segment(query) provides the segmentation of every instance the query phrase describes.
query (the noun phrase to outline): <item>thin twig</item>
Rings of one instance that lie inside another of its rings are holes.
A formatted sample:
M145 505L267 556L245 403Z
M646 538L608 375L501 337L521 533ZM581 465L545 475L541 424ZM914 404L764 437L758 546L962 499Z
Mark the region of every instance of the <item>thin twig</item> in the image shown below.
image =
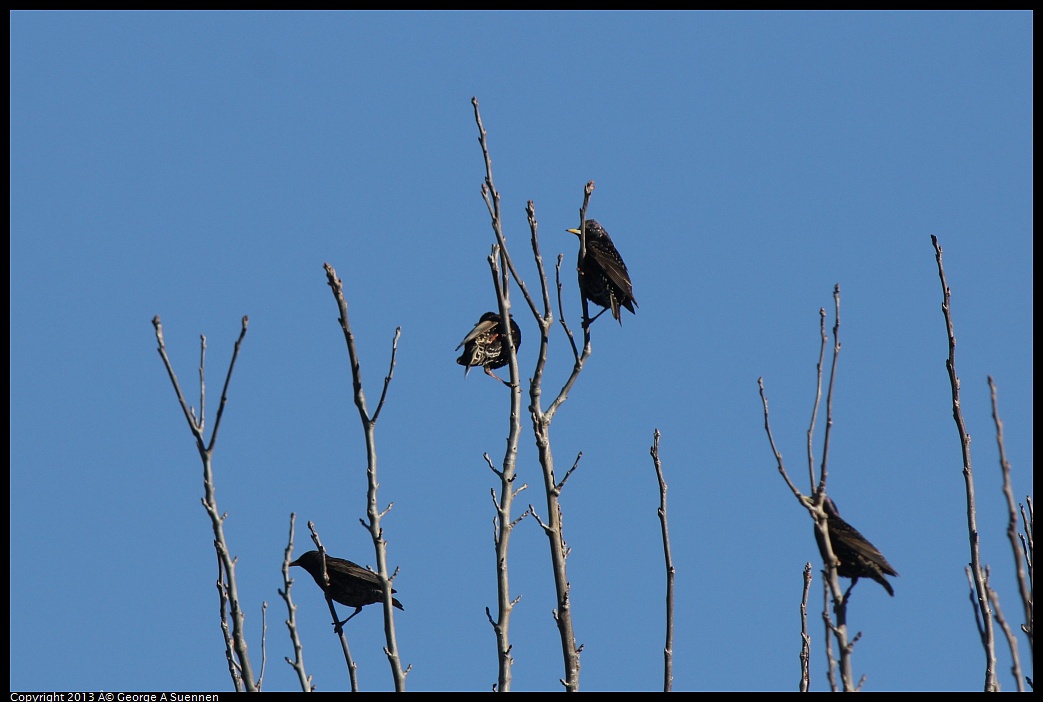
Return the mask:
M486 132L480 116L477 98L471 98L486 168L486 178L482 191L503 261L521 290L540 329L540 341L535 369L529 383L530 406L529 410L543 475L548 509L547 523L541 521L530 506L530 511L544 530L549 542L555 585L557 608L554 614L560 637L565 671L564 685L568 691L579 691L579 654L583 648L575 645L566 563L568 552L563 533L563 523L558 495L563 485L556 483L549 431L550 421L567 396L589 354L589 342L577 358L571 374L547 410L541 408L543 374L549 351L549 335L553 319L550 309L549 293L539 251L535 211L531 201L527 207L533 250L540 276L544 307L542 315L516 270L509 255L502 230L499 193L494 187ZM503 674L506 646L498 642L501 665L501 679L496 689L505 690ZM501 304L501 315L507 312L503 289L498 289L498 300ZM512 386L519 384L512 366ZM501 502L509 491L501 489Z
M830 440L833 425L832 404L839 354L841 347L839 338L840 316L840 286L836 283L833 294L835 303L835 320L833 328L834 346L827 393L826 408L826 423L823 441L823 451L819 479L819 491L824 493L828 476L828 456Z
M591 322L588 311L588 303L586 296L582 294L582 279L586 254L586 214L590 197L595 187L594 181L592 180L585 185L583 202L579 212L580 247L577 259L578 288L581 292L580 295L583 318L582 325L584 332L584 348L589 347L590 339L589 328Z
M297 608L292 599L291 590L294 581L290 574L290 565L292 558L295 528L295 513L291 513L288 540L281 569L283 580L283 588L278 591L287 605L288 617L286 623L294 652L294 661L285 656L284 660L293 667L297 675L302 691L309 692L313 690L312 679L306 672L303 657L303 648L297 631L296 612Z
M495 236L502 250L506 251L506 242L503 234L500 207L500 196L493 183L491 159L487 142L487 134L481 119L477 97L472 97L472 103L475 119L479 132L479 142L482 149L486 170L486 177L482 189L482 194L489 211ZM506 266L522 291L524 298L528 304L533 315L538 318L539 314L535 302L530 295L524 282L518 274L510 257L504 253Z
M819 309L820 319L820 337L821 341L819 358L816 367L816 382L815 399L807 433L807 451L809 478L809 484L813 493L816 489L816 483L814 467L814 432L822 391L823 364L827 341L826 324L826 312L824 307ZM819 485L817 490L822 491L823 486Z
M237 690L256 691L257 687L248 656L248 648L244 630L245 614L240 603L235 572L236 559L231 556L223 529L223 523L227 516L218 510L213 472L213 455L228 395L232 374L248 328L248 316L242 317L240 333L236 341L225 378L216 419L208 443L204 436L206 395L204 377L206 338L201 336L200 385L200 413L198 419L184 397L166 350L161 320L158 315L152 319L159 352L176 394L177 399L195 440L203 466L204 496L201 501L211 521L215 548L219 562L219 597L227 599L231 621L231 639L236 661L230 663L230 673ZM227 627L227 620L222 618L222 627ZM224 608L222 599L222 617Z
M379 412L382 408L393 373L401 327L397 328L392 343L390 366L376 411L371 417L368 412L362 381L359 357L348 317L348 309L342 282L331 265L325 262L324 269L340 313L339 320L345 339L349 355L355 402L364 431L367 456L367 520L360 520L369 532L375 549L377 568L376 574L380 581L383 597L384 610L385 650L393 676L396 691L404 691L407 669L403 671L397 645L397 637L395 628L391 579L387 562L387 542L383 537L382 518L392 506L382 511L378 507L378 491L375 427Z
M673 679L673 636L674 614L674 586L675 570L672 559L667 516L667 494L668 488L663 473L659 453L659 442L661 435L659 430L655 428L650 453L658 480L660 492L660 503L658 511L661 526L666 574L666 632L664 650L664 692L671 692Z
M801 632L801 641L800 662L801 676L799 688L800 692L808 692L810 685L810 648L811 640L807 625L807 605L812 577L812 562L806 562L803 572L803 587L800 608Z
M262 623L261 650L261 664L257 679L257 688L259 692L263 691L263 684L264 672L266 664L266 641L267 623L266 618L267 602L262 600L262 609L261 613Z
M330 577L327 568L327 554L313 521L309 520L307 524L312 540L320 554L321 560L323 580L325 584L323 590L332 620L334 633L338 636L348 669L351 688L352 692L359 692L357 673L357 666L352 657L348 640L335 606L332 594Z
M244 688L242 678L235 660L233 640L227 618L227 605L228 601L227 590L225 586L223 565L218 551L214 549L217 554L218 574L216 585L219 596L219 617L225 648L226 661L237 692L242 692Z
M503 692L511 691L513 659L509 633L511 613L520 596L511 598L509 581L509 544L512 530L528 511L516 519L512 517L513 500L525 486L515 490L513 485L516 475L517 454L521 433L521 379L517 355L518 339L514 339L510 323L511 306L509 280L513 277L541 328L549 328L551 322L547 315L541 315L524 282L519 276L509 253L503 230L499 193L495 186L486 131L482 122L477 97L472 97L472 104L485 166L482 194L491 218L491 225L496 242L488 259L499 314L506 332L507 343L502 346L507 355L510 384L509 432L501 469L495 468L486 453L486 462L500 480L499 500L493 490L493 500L496 513L494 519L494 547L496 555L497 615L494 620L488 607L486 611L496 639L498 668L497 682L493 689ZM538 267L542 272L542 260L539 255L534 204L530 201L527 208L532 243ZM544 281L544 300L548 299Z
M832 596L835 621L830 618L825 608L823 614L827 621L827 645L825 649L831 689L837 689L837 682L834 676L836 662L828 642L830 633L836 639L839 653L839 670L843 689L847 691L856 689L853 681L851 655L856 638L849 641L846 623L848 594L842 594L837 573L837 559L830 541L826 515L823 507L826 497L826 482L828 475L829 440L833 423L832 402L841 345L839 338L840 316L840 285L835 285L833 290L835 313L833 354L829 377L826 404L826 424L818 481L815 477L813 446L814 431L821 398L822 379L826 339L825 323L826 317L824 308L820 308L820 352L816 370L816 393L807 435L807 459L813 498L803 496L789 477L771 431L767 399L762 378L757 379L763 407L765 429L780 473L790 490L813 519L816 539L820 546L824 560L824 586Z
M995 643L991 610L985 585L980 555L979 533L976 521L975 494L970 450L971 438L965 426L960 397L960 381L956 373L955 360L956 339L951 314L951 291L946 279L943 263L943 251L936 236L932 235L931 240L935 250L937 267L943 294L942 310L945 323L948 342L948 356L946 364L951 390L953 416L957 429L962 453L966 500L967 522L972 574L979 618L979 625L983 627L982 636L983 651L985 655L984 691L997 691L998 687L995 670L996 666Z
M1019 692L1025 692L1024 681L1021 670L1020 659L1016 636L1003 615L999 600L999 595L991 586L991 575L990 568L986 565L986 585L996 622L1007 641L1011 656L1011 673L1017 684Z
M510 597L508 557L510 536L519 520L525 517L525 513L517 519L512 518L513 501L519 490L513 488L516 472L517 455L521 432L521 394L520 371L517 356L517 342L514 338L509 324L505 324L508 336L503 348L508 355L508 368L510 375L510 401L508 437L501 471L495 471L501 479L499 502L496 506L494 545L496 559L498 615L493 627L497 643L498 669L497 690L507 692L511 691L513 658L509 634L510 616L520 597ZM501 273L498 263L510 258L501 245L493 245L493 252L488 258L493 285L501 320L510 320L510 302L506 276ZM487 182L492 184L492 176L490 171L487 175Z
M1017 514L1011 481L1011 467L1005 452L1003 423L999 416L997 390L992 377L988 376L993 419L996 429L996 437L1002 480L1002 490L1007 503L1008 513L1007 534L1012 550L1020 596L1022 601L1025 620L1022 628L1026 633L1031 650L1033 643L1033 593L1022 555L1022 551L1017 531ZM1016 676L1019 680L1021 686L1020 676Z

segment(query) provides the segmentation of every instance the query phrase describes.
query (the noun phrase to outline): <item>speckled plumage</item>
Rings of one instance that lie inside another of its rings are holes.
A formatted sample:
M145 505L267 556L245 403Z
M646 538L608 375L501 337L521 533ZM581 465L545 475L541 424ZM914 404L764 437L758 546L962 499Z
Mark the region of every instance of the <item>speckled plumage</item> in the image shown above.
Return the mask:
M596 220L590 219L585 221L586 237L586 257L578 263L580 290L584 297L591 302L609 310L614 318L621 324L620 308L624 307L634 314L637 304L626 265L608 234ZM579 229L567 230L578 237L582 234Z
M497 377L490 371L506 366L510 360L508 350L504 343L506 332L498 313L492 312L485 312L471 331L458 346L465 348L456 362L465 367L465 376L472 367L484 367L487 374ZM511 316L510 323L511 333L516 351L521 347L521 330Z

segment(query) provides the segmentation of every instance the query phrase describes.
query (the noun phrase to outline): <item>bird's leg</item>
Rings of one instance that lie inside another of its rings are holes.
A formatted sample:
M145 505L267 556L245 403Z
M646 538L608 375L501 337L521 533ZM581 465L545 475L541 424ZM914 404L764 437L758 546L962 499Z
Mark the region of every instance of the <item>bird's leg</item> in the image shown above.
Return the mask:
M859 578L854 576L850 585L846 591L842 599L843 604L846 606L847 604L852 590Z
M604 307L599 313L592 318L587 320L582 324L583 328L588 328L590 324L591 324L606 311L609 309Z
M362 606L356 607L355 611L351 615L345 619L341 621L334 624L335 633L340 634L343 630L343 626L352 618L362 611Z
M485 373L499 381L505 385L511 388L511 383L502 379L498 376L488 367L484 367Z

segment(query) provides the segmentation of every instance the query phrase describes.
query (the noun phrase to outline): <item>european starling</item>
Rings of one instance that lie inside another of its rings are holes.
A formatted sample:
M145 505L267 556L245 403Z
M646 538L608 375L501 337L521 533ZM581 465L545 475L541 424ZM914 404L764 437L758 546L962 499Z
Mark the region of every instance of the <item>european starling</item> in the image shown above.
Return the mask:
M881 584L892 598L894 594L891 584L885 579L884 575L898 576L898 574L877 548L852 526L842 519L834 502L827 496L824 501L823 508L827 516L827 526L832 549L838 561L837 570L838 575L852 579L851 589L859 578L869 578ZM826 561L826 556L824 546L816 530L816 539L821 557ZM805 498L810 502L812 498Z
M485 312L472 330L456 348L465 347L457 362L465 367L465 377L471 367L482 366L487 374L500 380L491 370L506 366L509 361L509 354L504 344L506 330L501 321L500 315L494 312ZM516 352L520 347L521 339L520 329L511 316L510 321L511 333Z
M611 311L613 317L621 324L620 307L625 307L632 313L636 313L634 308L637 304L632 288L632 284L625 264L608 234L596 220L591 219L585 221L586 237L586 256L579 266L580 273L579 284L581 292L586 299ZM568 229L567 231L580 237L581 233L579 229ZM604 312L602 309L591 321Z
M330 583L329 594L332 599L341 604L355 609L354 613L337 625L341 626L361 611L364 606L384 601L378 575L348 560L326 556L326 568ZM312 577L322 590L326 591L320 551L312 550L303 554L289 565L303 567ZM397 599L392 598L393 606L403 611L405 609Z

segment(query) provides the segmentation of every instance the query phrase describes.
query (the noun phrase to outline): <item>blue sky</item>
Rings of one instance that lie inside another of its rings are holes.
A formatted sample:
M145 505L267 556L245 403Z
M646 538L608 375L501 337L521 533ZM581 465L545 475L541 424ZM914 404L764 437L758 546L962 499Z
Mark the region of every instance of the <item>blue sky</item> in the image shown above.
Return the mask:
M996 378L1016 499L1032 493L1033 370L1032 15L1027 13L12 13L11 18L11 689L16 690L231 690L217 618L216 571L198 456L156 351L151 320L158 313L183 387L194 387L200 334L206 334L211 414L242 315L251 316L215 457L217 496L237 568L255 670L260 663L261 601L268 601L266 690L295 690L278 572L292 511L298 513L297 553L311 548L304 522L314 520L331 554L374 565L372 545L358 521L365 513L365 455L344 344L321 264L331 262L344 281L370 403L378 397L396 327L402 328L395 376L377 429L381 503L395 502L383 524L399 597L398 639L411 690L488 690L497 678L494 639L483 610L495 605L490 489L496 484L481 454L500 455L507 432L508 392L479 372L464 378L453 349L482 313L495 306L486 259L493 239L480 189L484 171L470 99L479 97L512 254L531 289L537 286L523 207L534 200L545 260L562 253L570 271L584 183L596 181L589 212L609 230L628 265L640 307L619 326L605 315L593 327L593 355L551 428L558 469L584 454L562 497L583 690L658 690L662 683L664 577L650 441L659 428L677 579L675 690L796 690L798 682L800 572L814 562L813 613L822 602L811 522L780 480L765 435L756 378L764 376L776 440L794 480L807 491L805 446L818 350L818 312L841 284L841 351L830 456L830 491L845 516L881 549L899 572L893 599L871 581L856 587L849 626L863 632L853 659L869 690L981 690L984 666L962 570L969 559L960 450L950 404L941 295L930 235L940 237L950 283L965 416L971 433L982 547L1009 620L1020 624L986 377ZM512 536L514 690L557 690L562 673L546 539L529 519ZM294 588L308 671L322 691L349 686L319 590L302 571ZM378 611L370 607L348 625L363 690L391 689ZM517 502L545 509L527 416L518 479L532 486ZM571 364L560 327L553 336L545 393L556 393ZM535 363L536 326L516 297L524 378ZM812 626L812 689L825 689L821 625ZM566 314L579 319L574 276L564 276ZM1006 648L1000 645L1000 683L1013 690Z

